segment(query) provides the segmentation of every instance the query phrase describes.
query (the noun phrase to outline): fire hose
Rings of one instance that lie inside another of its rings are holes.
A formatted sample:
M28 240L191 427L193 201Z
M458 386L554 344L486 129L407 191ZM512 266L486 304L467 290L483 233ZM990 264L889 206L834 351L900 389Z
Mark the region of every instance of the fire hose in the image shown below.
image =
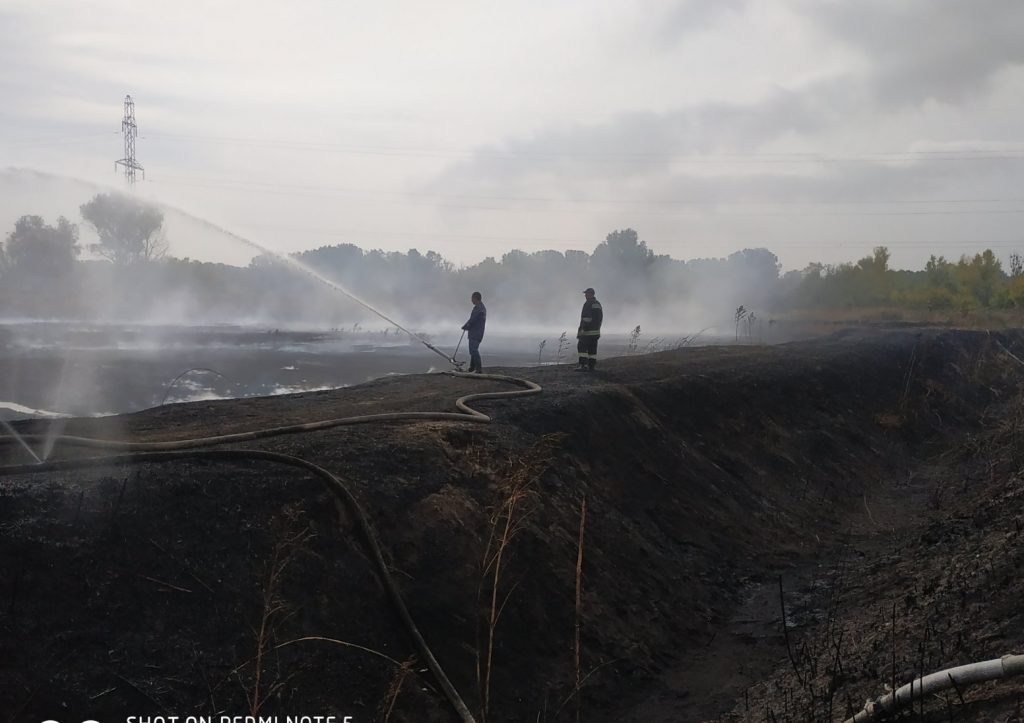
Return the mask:
M178 461L189 458L220 460L257 459L304 469L321 479L332 493L344 504L357 526L359 535L387 592L389 599L411 638L419 654L463 723L475 723L475 719L438 662L412 618L389 569L370 521L353 494L339 477L309 461L295 456L255 449L201 450L197 448L256 440L276 436L367 423L434 420L490 423L490 417L470 407L470 402L537 394L543 389L532 381L504 375L444 372L455 377L506 382L523 388L518 390L469 394L458 398L454 403L461 412L400 412L353 416L230 434L171 441L133 442L66 435L55 439L61 445L131 452L131 453L49 461L33 464L0 466L0 477L107 466L113 464ZM45 435L25 435L20 438L26 442L44 442ZM0 442L13 441L13 437L1 437Z
M873 701L868 701L860 712L848 719L843 723L866 723L877 719L929 694L953 688L958 690L963 686L1009 677L1024 675L1024 655L1006 655L1001 658L954 667L919 677L891 692Z

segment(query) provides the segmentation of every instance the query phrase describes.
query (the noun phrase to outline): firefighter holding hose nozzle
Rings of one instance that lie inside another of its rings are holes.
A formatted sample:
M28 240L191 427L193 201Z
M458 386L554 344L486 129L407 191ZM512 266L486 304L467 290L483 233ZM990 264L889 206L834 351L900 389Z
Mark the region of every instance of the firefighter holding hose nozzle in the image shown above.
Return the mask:
M486 322L486 308L482 302L482 294L478 291L474 291L471 296L473 307L469 320L461 327L467 333L470 356L470 363L469 372L482 373L482 368L481 358L479 352L479 346L483 338Z

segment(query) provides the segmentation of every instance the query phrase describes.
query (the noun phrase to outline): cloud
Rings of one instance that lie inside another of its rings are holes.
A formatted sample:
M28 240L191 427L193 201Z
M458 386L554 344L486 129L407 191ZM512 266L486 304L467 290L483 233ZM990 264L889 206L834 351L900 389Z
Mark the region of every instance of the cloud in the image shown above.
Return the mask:
M678 161L700 163L703 155L725 153L750 153L781 138L822 132L851 114L857 89L855 85L840 79L819 81L799 90L776 89L762 99L749 103L710 102L664 113L640 112L620 114L603 123L548 126L525 138L517 138L479 149L470 159L455 163L429 185L431 190L470 184L498 189L538 179L561 180L572 178L592 179L596 169L621 181L668 172Z
M710 3L703 0L675 0L660 18L661 27L658 34L663 41L671 43L677 42L696 32L708 29L725 17L742 13L750 0L716 0Z
M998 196L1023 181L1024 163L903 161L813 162L774 154L852 155L882 152L1020 148L1024 79L1023 4L1016 0L901 0L785 0L781 2L653 0L641 6L609 0L592 4L527 2L450 7L403 2L355 7L305 0L295 6L185 1L155 10L124 0L105 0L60 8L30 0L6 0L0 14L0 166L25 166L105 183L118 182L111 163L123 153L119 129L123 96L130 92L138 103L138 157L148 172L144 192L290 251L343 240L394 249L424 243L465 264L518 244L587 247L614 228L658 229L651 240L684 236L702 213L699 255L725 254L761 236L786 239L792 230L776 215L744 216L744 228L730 214L753 204L780 205ZM0 212L76 213L78 205L23 179L32 196L22 204L0 198ZM832 219L807 220L805 235L828 239L841 225ZM906 238L934 239L924 220L912 216L900 230ZM198 238L183 220L169 218L176 241ZM1008 214L985 219L1010 231L1020 219ZM885 221L871 216L856 229L872 236Z
M979 0L973 3L954 0L861 0L850 2L812 0L798 5L807 17L837 40L857 48L862 52L868 65L867 76L879 102L888 108L917 104L930 100L958 103L985 93L997 72L1005 67L1024 63L1024 4L1016 0Z

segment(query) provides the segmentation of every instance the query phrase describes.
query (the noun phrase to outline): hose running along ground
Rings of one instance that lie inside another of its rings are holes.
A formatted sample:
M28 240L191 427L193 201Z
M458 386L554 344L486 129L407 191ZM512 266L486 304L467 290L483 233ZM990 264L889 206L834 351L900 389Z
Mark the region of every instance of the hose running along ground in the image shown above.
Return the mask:
M540 386L529 380L503 375L466 373L462 372L442 372L442 374L461 378L507 382L524 388L519 390L504 392L488 392L465 395L455 400L455 406L462 412L399 412L352 416L215 436L160 442L132 442L65 435L55 437L57 442L72 446L125 451L171 451L245 442L276 436L329 429L334 427L395 421L419 421L430 420L490 423L491 417L469 407L470 403L488 400L536 394L542 391ZM20 439L26 442L46 442L47 435L21 435ZM10 436L0 439L14 441Z
M411 616L384 558L381 547L369 519L350 490L339 477L312 462L295 456L255 449L201 450L197 448L230 443L246 442L281 435L327 429L342 426L380 422L433 420L489 423L492 418L468 406L473 402L537 394L543 389L533 381L504 375L444 372L455 377L511 383L524 388L512 391L468 394L458 398L455 403L460 412L401 412L354 416L231 434L172 441L134 442L74 436L58 436L55 441L67 446L126 451L131 453L49 461L40 463L0 467L0 477L127 464L172 462L195 458L223 461L256 459L296 467L310 472L325 482L329 490L341 500L359 528L359 534L387 591L389 599L424 661L463 723L475 723L475 719L439 664ZM26 442L45 442L46 435L26 435L19 438ZM15 440L5 436L0 442Z
M958 690L965 686L1015 676L1024 675L1024 655L1006 655L1001 658L955 667L918 677L894 691L866 704L864 709L843 723L865 723L876 720L926 695L954 688Z

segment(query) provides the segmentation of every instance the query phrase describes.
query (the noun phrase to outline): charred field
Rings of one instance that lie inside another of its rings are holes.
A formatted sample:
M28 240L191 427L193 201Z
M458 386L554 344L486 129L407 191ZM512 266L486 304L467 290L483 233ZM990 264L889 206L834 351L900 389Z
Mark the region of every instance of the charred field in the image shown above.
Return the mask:
M478 721L840 721L891 685L932 670L1021 652L1024 471L1024 334L919 328L861 329L776 346L696 348L606 360L592 376L553 366L501 370L542 385L539 395L474 403L492 424L428 420L353 426L273 436L240 446L304 458L341 477L366 512L403 598L434 654ZM361 722L457 720L393 610L350 516L317 477L259 461L196 458L0 476L0 720L32 721L69 714L105 721L132 715L348 715ZM63 434L145 441L187 439L370 413L449 410L460 395L509 389L505 383L432 374L397 376L339 390L171 405L122 416L69 420ZM1024 681L987 684L919 702L921 720L1020 720ZM16 444L0 446L3 465L28 462ZM47 421L15 422L18 434L47 434ZM56 443L55 459L97 453Z

